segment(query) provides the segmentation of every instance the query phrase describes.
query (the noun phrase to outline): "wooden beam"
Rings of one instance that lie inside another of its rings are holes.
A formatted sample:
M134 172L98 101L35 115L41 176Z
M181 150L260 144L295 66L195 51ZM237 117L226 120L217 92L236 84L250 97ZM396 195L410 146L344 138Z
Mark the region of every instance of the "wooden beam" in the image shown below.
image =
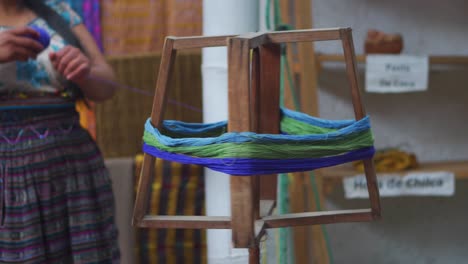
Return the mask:
M254 33L249 33L243 34L238 36L239 39L243 39L248 40L248 45L250 49L258 48L263 45L268 43L269 42L267 36L264 32L252 32Z
M266 226L264 221L261 218L260 220L256 220L255 225L255 233L256 241L257 245L259 245L262 238L265 234L266 230Z
M260 200L260 219L255 221L255 235L257 244L259 244L263 236L265 235L266 227L265 223L262 218L268 216L272 215L274 209L276 205L276 202L272 200Z
M341 34L342 42L346 64L346 71L351 91L352 101L356 120L360 120L366 116L365 110L361 99L355 54L352 36L351 29L340 30ZM371 207L375 218L380 218L381 214L381 209L379 191L375 171L373 159L363 160L366 179Z
M164 216L145 216L141 222L140 227L149 228L169 228L198 229L229 229L231 221L230 222L230 217L218 216Z
M347 222L365 222L372 221L374 217L371 209L358 209L356 210L326 211L324 212L315 212L295 213L283 215L275 216L269 216L262 219L267 227L268 228L276 228L292 226L301 226L310 225L329 224Z
M342 36L342 43L344 54L346 66L346 73L350 88L352 100L353 107L355 115L356 120L359 120L365 117L365 110L362 104L361 96L359 88L359 84L357 68L354 50L354 46L350 28L347 30L340 31Z
M229 103L228 110L228 132L238 132L251 131L250 94L250 52L248 40L236 38L229 39L228 54L228 61L229 65L228 72L228 93ZM254 211L258 208L254 189L255 185L255 178L250 176L230 176L231 202L231 214L232 218L231 222L233 245L236 248L249 248L256 245L255 232L254 224L259 213Z
M164 116L166 106L168 89L169 89L169 82L171 78L173 70L173 66L175 61L177 52L174 48L174 39L166 38L161 59L161 63L159 68L158 77L156 84L155 93L151 115L151 121L154 126L159 128L161 126Z
M149 202L150 197L149 196L152 183L154 176L154 170L155 158L150 155L145 153L142 164L142 168L140 173L139 182L137 188L136 197L133 214L132 225L136 226L141 227L142 221L144 217L147 213Z
M261 84L260 53L260 48L255 48L252 53L251 62L251 79L250 96L249 101L250 99L250 131L258 131L259 127L260 106L261 102L260 91ZM260 203L261 195L260 190L261 180L259 175L252 175L252 184L253 200L252 198L253 206L254 221L260 217ZM256 239L255 245L252 245L252 247L258 247L259 245L258 240ZM254 226L255 238L258 237ZM250 49L250 45L249 43L249 51Z
M259 264L260 262L260 251L258 246L254 247L249 248L249 264Z
M330 28L328 29L300 29L292 31L282 31L267 33L269 41L272 43L277 43L277 44L281 43L304 42L318 41L339 40L340 38L340 28ZM304 28L307 28L304 24ZM308 17L310 18L310 14Z
M271 215L276 205L276 201L274 200L260 200L260 214L259 212L260 218Z
M173 48L174 42L172 39L166 39L163 50L163 53L161 59L161 65L159 69L158 78L156 85L151 116L151 121L154 127L158 127L161 125L164 117L165 106L167 100L168 84L171 77L173 65L176 57L176 52ZM145 153L142 165L141 175L139 181L135 203L133 217L133 224L139 226L141 225L143 218L147 213L150 189L154 174L154 164L155 158L152 156Z
M281 117L280 112L280 104L279 100L280 96L280 55L281 49L279 44L268 44L259 48L260 62L260 84L257 99L253 98L253 100L258 100L259 115L258 113L256 123L258 126L257 133L279 134L280 130L280 121ZM264 175L260 176L260 199L265 199L276 200L277 192L277 184L278 178L277 174L273 174L269 175Z
M180 37L167 37L175 43L173 48L178 50L185 49L203 48L208 47L212 47L227 46L227 39L236 35L225 35L221 36L202 36Z

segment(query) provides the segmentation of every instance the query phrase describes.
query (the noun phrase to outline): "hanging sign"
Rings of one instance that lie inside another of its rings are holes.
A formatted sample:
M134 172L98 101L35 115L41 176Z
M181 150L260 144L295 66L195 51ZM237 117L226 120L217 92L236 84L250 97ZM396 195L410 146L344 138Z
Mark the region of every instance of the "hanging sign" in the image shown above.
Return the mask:
M426 91L428 87L429 65L429 60L427 56L392 55L368 55L366 58L366 92L385 93L394 93Z
M404 175L398 174L379 174L377 178L380 194L383 197L410 196L453 196L455 191L455 177L453 173L449 172L417 172L413 173L408 173ZM348 177L343 179L344 192L347 199L358 198L368 198L368 193L365 175L355 175L357 176Z

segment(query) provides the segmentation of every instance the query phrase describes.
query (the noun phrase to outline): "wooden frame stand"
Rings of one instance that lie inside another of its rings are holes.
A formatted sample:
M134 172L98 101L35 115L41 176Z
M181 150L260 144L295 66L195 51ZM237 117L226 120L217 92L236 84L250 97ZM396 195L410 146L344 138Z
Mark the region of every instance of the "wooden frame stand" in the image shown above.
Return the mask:
M361 101L358 85L355 56L351 32L350 28L336 28L316 30L302 30L248 34L239 36L231 36L167 38L164 47L151 116L151 121L154 126L159 128L162 124L171 69L174 62L177 50L192 48L228 46L228 89L229 105L228 130L237 132L250 131L260 133L279 133L280 111L279 107L280 83L280 44L294 42L337 40L342 41L355 116L357 120L364 118L365 114ZM249 248L251 263L259 263L259 241L267 228L272 228L350 222L364 222L380 218L380 206L379 195L373 163L371 159L364 161L371 208L367 209L297 213L281 215L272 215L276 199L277 175L230 176L231 202L231 216L173 216L147 215L149 199L148 195L153 177L155 158L145 153L137 195L133 219L133 224L139 227L163 228L232 229L233 246L237 248Z

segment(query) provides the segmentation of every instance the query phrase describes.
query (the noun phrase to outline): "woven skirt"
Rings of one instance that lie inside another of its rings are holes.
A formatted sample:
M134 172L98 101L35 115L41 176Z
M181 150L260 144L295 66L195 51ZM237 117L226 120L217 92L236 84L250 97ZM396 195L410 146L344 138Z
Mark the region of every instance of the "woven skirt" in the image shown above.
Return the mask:
M57 108L0 110L0 263L52 263L57 264L96 263L118 263L119 256L116 227L114 223L114 213L113 196L110 179L99 150L90 136L79 124L79 117L73 105Z

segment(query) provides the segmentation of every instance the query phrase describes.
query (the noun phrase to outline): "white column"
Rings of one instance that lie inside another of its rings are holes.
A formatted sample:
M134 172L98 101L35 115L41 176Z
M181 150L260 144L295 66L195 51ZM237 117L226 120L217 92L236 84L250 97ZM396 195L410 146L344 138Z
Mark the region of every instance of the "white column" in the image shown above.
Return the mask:
M203 0L203 35L218 35L239 34L257 31L259 19L258 0ZM205 123L227 120L228 115L227 82L227 49L224 47L220 48L205 48L202 53L203 57L202 62L203 88L203 114ZM230 199L229 176L221 173L216 172L206 169L205 171L206 214L212 216L229 216L231 212L230 207ZM233 249L231 241L231 230L208 230L207 236L208 256L208 264L214 264L247 263L248 259L248 252L244 249Z

